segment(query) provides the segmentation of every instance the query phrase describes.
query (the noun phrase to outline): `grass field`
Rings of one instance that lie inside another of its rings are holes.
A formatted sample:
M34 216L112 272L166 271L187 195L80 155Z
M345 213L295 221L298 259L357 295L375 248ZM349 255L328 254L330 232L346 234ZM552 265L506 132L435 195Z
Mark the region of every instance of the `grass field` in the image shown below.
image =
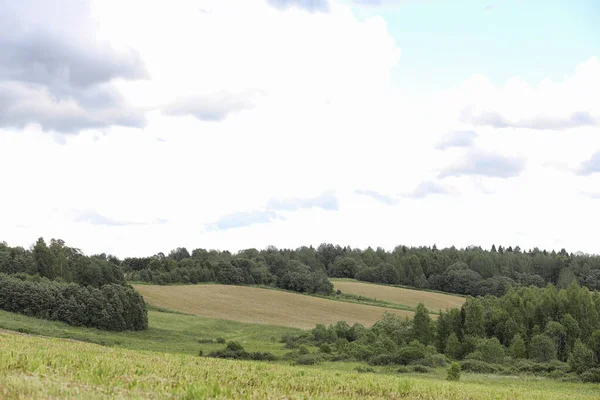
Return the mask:
M330 324L343 320L351 324L357 322L369 327L381 318L385 310L403 316L412 316L412 312L408 311L339 301L286 292L253 287L220 285L183 285L177 286L133 285L143 295L146 301L154 306L207 317L262 324L287 326L311 330L317 323Z
M116 398L166 398L187 399L216 398L345 399L350 398L373 399L460 399L483 400L494 399L579 400L598 399L600 391L599 385L564 383L543 379L465 375L460 382L448 382L435 377L404 376L329 370L321 367L300 367L254 362L220 360L180 354L170 354L112 348L61 339L35 337L26 335L0 332L0 398L7 399L40 398L78 398L93 399Z
M206 352L222 349L225 345L217 344L199 343L199 340L214 339L221 337L227 340L236 340L243 344L248 351L270 352L279 355L284 353L281 343L271 343L271 335L278 339L285 334L297 334L301 332L297 329L278 326L268 326L207 318L190 315L185 315L155 311L149 311L149 329L145 331L125 332L109 332L96 329L70 326L64 323L33 318L0 310L0 329L12 330L30 334L70 339L104 345L139 350L149 350L173 353L183 353L197 355L200 349Z
M373 284L353 280L341 279L331 279L334 284L334 289L338 289L345 293L358 295L383 301L412 307L416 307L421 301L430 311L436 311L454 308L460 308L465 301L464 297L434 292L416 290L384 285Z

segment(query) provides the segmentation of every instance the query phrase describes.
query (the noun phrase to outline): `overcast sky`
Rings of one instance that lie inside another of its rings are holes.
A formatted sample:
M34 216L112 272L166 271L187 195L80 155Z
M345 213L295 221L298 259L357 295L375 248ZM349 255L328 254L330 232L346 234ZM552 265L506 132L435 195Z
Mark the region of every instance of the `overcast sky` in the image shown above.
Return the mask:
M496 2L433 0L179 0L173 1L61 0L61 7L43 0L0 0L0 241L27 247L39 237L60 238L87 253L109 252L118 256L149 255L181 246L236 250L249 247L317 245L324 242L360 247L379 246L390 249L399 244L448 246L499 245L600 253L600 55L600 6L588 1L552 2L509 0Z

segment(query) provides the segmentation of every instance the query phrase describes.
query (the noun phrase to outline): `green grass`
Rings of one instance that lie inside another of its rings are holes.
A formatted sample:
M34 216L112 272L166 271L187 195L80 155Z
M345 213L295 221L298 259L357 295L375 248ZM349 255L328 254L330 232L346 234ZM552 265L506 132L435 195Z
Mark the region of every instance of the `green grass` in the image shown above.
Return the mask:
M267 351L276 354L284 354L281 343L271 343L271 336L275 336L278 340L283 334L296 334L302 332L297 329L278 326L268 326L207 318L173 312L155 311L149 311L149 329L145 331L125 332L109 332L90 328L74 327L60 322L43 320L12 313L0 310L0 328L30 334L62 338L110 346L114 346L136 350L150 350L171 353L183 353L197 355L200 349L206 352L224 348L223 344L200 344L198 339L215 339L220 336L227 340L236 340L243 344L248 351Z
M300 367L276 364L211 359L183 354L168 354L149 351L112 348L62 339L46 338L0 332L0 398L7 399L38 398L164 398L185 399L222 398L349 399L446 399L497 400L501 399L570 400L599 399L600 385L561 382L544 379L509 377L463 375L460 382L448 382L436 376L411 376L332 370L328 366Z

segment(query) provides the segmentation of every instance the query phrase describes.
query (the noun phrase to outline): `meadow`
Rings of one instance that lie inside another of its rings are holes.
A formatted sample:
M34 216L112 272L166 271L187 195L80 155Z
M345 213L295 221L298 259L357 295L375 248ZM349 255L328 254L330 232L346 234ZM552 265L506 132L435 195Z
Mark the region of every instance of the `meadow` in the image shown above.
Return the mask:
M206 317L253 323L311 329L318 323L333 324L341 320L350 324L359 323L369 327L380 319L386 311L403 316L413 316L412 311L346 302L282 291L254 287L223 285L133 285L141 293L146 301L154 306Z
M368 283L349 279L331 279L335 290L341 290L343 293L357 295L377 300L409 307L416 307L419 303L423 303L429 310L436 311L444 310L454 308L459 308L465 303L465 297L437 292L416 290L399 287Z
M13 331L35 335L61 338L135 350L150 350L159 352L178 353L197 355L200 349L206 352L222 349L224 345L216 342L219 337L227 341L234 340L241 343L250 351L270 352L277 355L285 353L280 343L272 343L271 337L279 338L284 335L301 333L299 329L283 327L243 323L154 310L149 311L149 328L144 331L114 332L82 327L74 327L61 322L44 320L7 312L0 310L0 330Z
M447 382L436 377L413 376L333 370L323 367L302 367L255 362L220 360L182 354L169 354L152 351L112 348L61 339L37 337L0 331L0 397L5 399L38 398L173 398L180 399L221 398L352 399L470 399L474 400L503 399L576 399L580 400L597 399L600 393L599 385L560 382L544 379L465 375L460 382Z

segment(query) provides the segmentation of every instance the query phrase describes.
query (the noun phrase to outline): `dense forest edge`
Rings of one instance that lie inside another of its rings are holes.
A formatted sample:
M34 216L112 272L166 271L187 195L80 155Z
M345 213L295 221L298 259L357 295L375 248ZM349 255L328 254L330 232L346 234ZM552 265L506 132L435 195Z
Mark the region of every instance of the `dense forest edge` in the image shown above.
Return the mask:
M41 237L29 250L19 247L9 247L4 243L0 243L0 309L39 318L64 322L76 326L82 326L114 331L141 330L147 329L148 325L147 309L143 297L126 282L119 261L114 257L86 256L79 250L66 246L62 240L51 239L49 247Z

